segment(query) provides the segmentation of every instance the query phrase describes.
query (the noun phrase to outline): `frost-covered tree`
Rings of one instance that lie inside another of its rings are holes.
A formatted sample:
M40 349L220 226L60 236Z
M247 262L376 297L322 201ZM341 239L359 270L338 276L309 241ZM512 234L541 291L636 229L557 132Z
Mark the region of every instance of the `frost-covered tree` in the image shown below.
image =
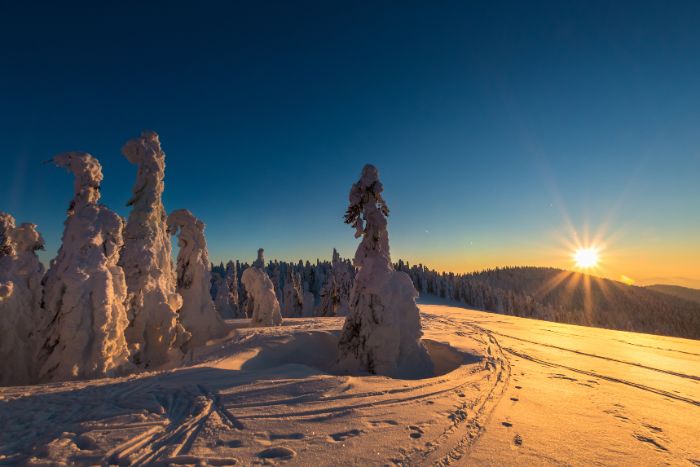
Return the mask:
M40 321L41 285L44 269L36 254L37 250L43 249L44 242L34 224L25 223L16 228L14 218L8 214L0 212L0 385L21 385L33 383L37 378L37 366L35 360L35 355L39 339L36 327Z
M230 293L227 284L226 278L217 272L212 271L212 285L211 289L215 307L220 316L224 319L232 319L236 317L229 301L230 297Z
M339 254L334 247L332 258L331 271L320 293L321 301L319 306L317 315L322 316L347 316L349 312L349 304L350 292L352 288L353 278L350 266L346 262L341 259Z
M309 282L303 281L303 306L302 315L305 317L310 317L314 316L315 304L315 296L310 290Z
M208 340L224 337L228 332L228 328L216 310L209 291L211 282L210 267L206 242L204 235L204 223L195 217L190 211L183 209L172 211L167 220L169 234L178 236L179 253L177 259L177 292L181 295L183 304L179 312L182 325L192 334L191 342L193 346L205 345Z
M122 243L123 219L98 201L100 197L100 185L103 178L100 163L88 153L72 152L54 157L55 164L72 172L75 177L75 192L69 208L58 256L52 261L44 282L43 302L47 315L48 327L45 331L45 340L39 352L39 380L51 381L103 377L115 374L127 367L129 354L124 332L128 322L124 305L126 290L123 269L117 264Z
M228 291L228 301L233 314L232 318L242 318L246 315L242 312L239 301L239 290L238 269L237 264L230 260L226 265L226 274L225 278Z
M172 247L166 224L166 213L162 201L164 186L165 158L157 133L144 131L140 137L128 141L121 151L129 162L138 166L137 178L132 191L133 195L127 204L132 207L124 233L124 242L119 263L124 269L128 291L127 306L129 325L126 334L134 362L148 368L158 367L171 359L182 358L184 348L190 337L179 321L178 311L182 305L182 298L176 291L176 279L171 257Z
M258 250L258 258L252 267L247 268L243 273L241 280L246 290L248 307L251 313L251 325L258 326L275 326L281 324L282 320L280 312L280 306L275 293L274 286L264 268L264 251L262 248Z
M284 298L283 317L301 317L303 310L303 299L299 275L294 271L292 267L288 267L284 289Z
M369 164L364 167L360 178L351 188L345 222L355 228L355 238L362 237L353 262L358 269L351 295L350 312L345 322L339 344L339 364L348 371L360 370L375 374L392 375L428 371L431 365L428 355L420 340L422 334L419 311L415 303L417 295L410 278L407 274L394 270L391 263L387 227L388 208L382 196L383 187L376 168Z

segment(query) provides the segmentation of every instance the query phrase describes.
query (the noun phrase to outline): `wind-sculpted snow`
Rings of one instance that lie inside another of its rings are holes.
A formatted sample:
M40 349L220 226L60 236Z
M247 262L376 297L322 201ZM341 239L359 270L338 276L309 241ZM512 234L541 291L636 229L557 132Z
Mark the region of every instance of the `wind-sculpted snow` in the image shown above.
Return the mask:
M196 218L188 210L180 209L172 212L168 217L167 221L169 233L178 236L179 253L177 259L177 291L182 297L183 303L179 313L182 324L192 335L191 342L192 346L199 346L204 344L210 339L221 338L227 334L228 328L216 310L210 294L211 274L206 241L204 235L204 223Z
M280 306L275 293L274 286L264 269L264 253L263 249L258 249L258 258L252 267L247 268L243 272L241 280L245 288L247 295L247 309L250 310L251 320L251 325L256 326L276 326L282 323L282 319L280 311Z
M25 223L16 228L14 218L8 214L0 212L0 385L10 385L29 384L35 382L37 368L35 360L36 349L39 342L37 326L41 321L41 282L44 272L44 266L39 262L36 251L44 248L44 241L34 224Z
M134 362L148 368L157 367L171 360L182 359L183 349L191 336L180 324L177 312L182 306L182 298L176 291L176 280L171 257L172 248L170 236L167 231L166 214L161 198L164 187L165 155L161 148L158 136L155 132L145 132L139 137L128 141L122 149L123 155L133 164L138 166L137 177L133 190L133 195L128 203L132 208L124 233L124 242L119 263L124 270L128 292L126 303L129 321L126 335Z
M360 180L352 186L349 198L350 202L345 221L356 229L355 237L363 237L355 256L355 265L358 269L350 300L350 312L345 323L340 342L340 361L350 372L359 370L377 374L394 375L405 372L425 372L430 363L425 349L419 341L422 335L419 312L415 302L417 295L410 278L407 274L393 269L390 257L387 224L388 208L381 195L383 188L376 168L368 164L363 169Z
M76 179L74 196L69 208L64 230L62 244L45 277L43 299L48 326L45 330L43 345L39 351L39 380L46 381L91 378L113 375L127 366L129 354L123 332L128 323L124 306L126 291L123 270L117 264L120 249L123 244L122 236L123 222L121 217L97 202L100 198L101 168L98 161L87 153L72 152L56 156L53 160L55 164L72 172Z

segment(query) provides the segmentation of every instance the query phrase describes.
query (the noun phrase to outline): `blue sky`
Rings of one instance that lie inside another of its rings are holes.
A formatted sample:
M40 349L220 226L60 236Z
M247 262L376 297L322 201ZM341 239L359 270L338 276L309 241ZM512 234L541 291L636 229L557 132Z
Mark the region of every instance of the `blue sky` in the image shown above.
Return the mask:
M351 229L341 223L349 189L366 161L379 166L392 214L389 226L394 256L458 272L514 263L569 267L573 232L600 232L608 259L603 275L700 286L700 84L700 2L573 2L190 2L185 6L165 2L4 5L0 15L0 209L37 224L47 240L46 260L56 252L72 187L70 175L41 161L66 150L87 150L101 161L104 173L103 202L124 216L136 170L120 155L120 145L146 128L159 132L167 156L165 209L187 208L204 221L212 259L252 259L262 245L270 258L328 258L333 247L350 257L356 245Z

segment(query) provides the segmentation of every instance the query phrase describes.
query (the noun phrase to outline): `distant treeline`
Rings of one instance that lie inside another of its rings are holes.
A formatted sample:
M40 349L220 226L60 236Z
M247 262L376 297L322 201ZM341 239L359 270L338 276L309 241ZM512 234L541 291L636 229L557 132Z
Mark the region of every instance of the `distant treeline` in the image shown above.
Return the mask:
M411 266L400 261L396 266L410 275L418 291L463 303L473 308L497 313L552 321L613 329L700 339L700 304L643 287L627 285L616 281L554 268L534 267L511 267L491 269L469 274L439 273L421 265Z

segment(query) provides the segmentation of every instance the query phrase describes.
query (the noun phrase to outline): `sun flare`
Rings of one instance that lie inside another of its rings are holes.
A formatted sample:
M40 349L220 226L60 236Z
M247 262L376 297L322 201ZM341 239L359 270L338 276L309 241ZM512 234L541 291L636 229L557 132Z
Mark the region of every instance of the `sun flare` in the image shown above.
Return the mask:
M573 256L577 267L585 269L593 268L597 266L599 261L599 254L597 249L593 247L587 248L580 248L576 250Z

